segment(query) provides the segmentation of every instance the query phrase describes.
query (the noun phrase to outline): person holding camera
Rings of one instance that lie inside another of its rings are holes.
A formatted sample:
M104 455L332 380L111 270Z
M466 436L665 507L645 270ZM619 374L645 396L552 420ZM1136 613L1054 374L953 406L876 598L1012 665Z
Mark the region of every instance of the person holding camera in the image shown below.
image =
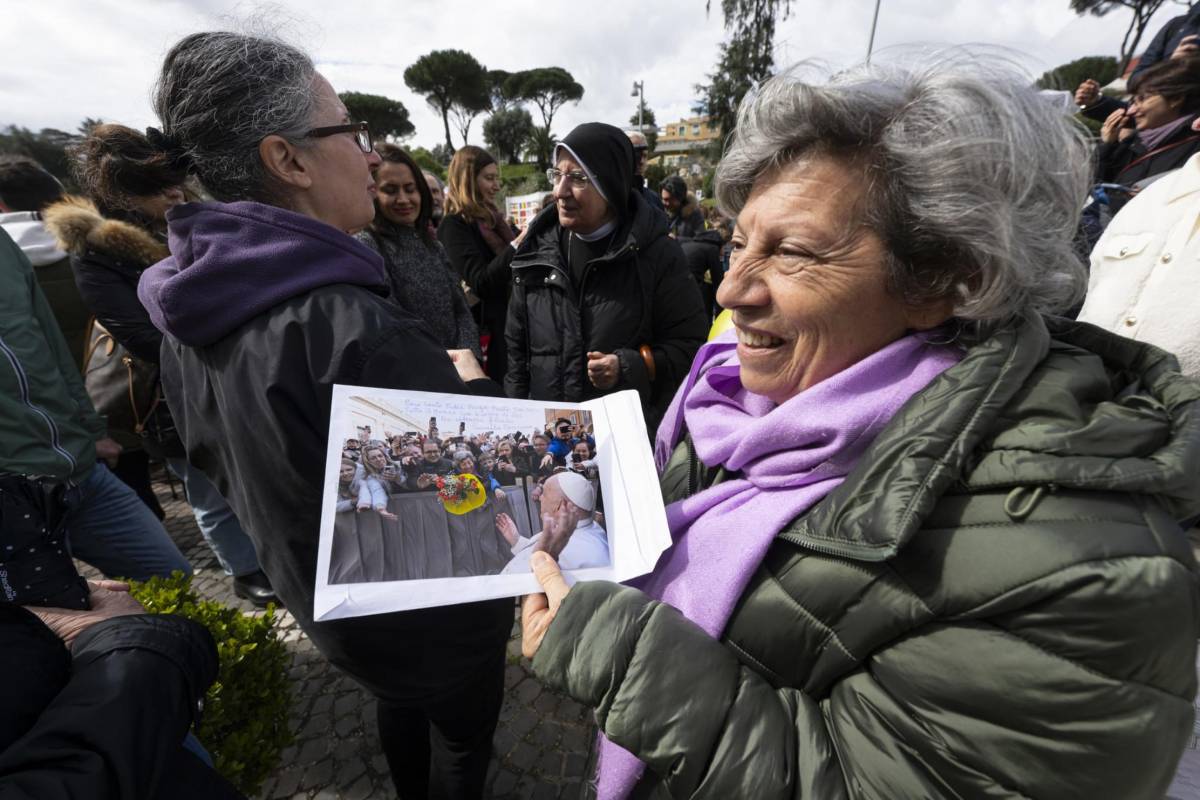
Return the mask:
M1167 172L1178 169L1194 154L1200 151L1200 135L1192 126L1200 110L1200 57L1174 59L1158 64L1136 74L1128 84L1134 99L1128 108L1113 111L1106 120L1100 134L1101 144L1097 152L1097 178L1099 182L1120 184L1137 190L1143 188ZM1110 208L1115 215L1133 194L1109 192Z
M387 496L400 493L408 490L406 477L402 466L388 458L386 451L382 446L371 445L363 450L362 464L367 478L375 481Z
M455 470L455 466L452 460L443 457L441 444L435 439L427 438L422 446L422 457L408 473L407 486L410 491L423 491L435 489L434 481L437 476L452 474Z
M595 460L595 453L594 446L586 439L578 439L566 460L566 466L569 471L582 475L590 480L598 478L598 466Z
M514 486L517 478L525 474L518 465L515 457L513 441L504 438L496 446L494 474L501 486Z

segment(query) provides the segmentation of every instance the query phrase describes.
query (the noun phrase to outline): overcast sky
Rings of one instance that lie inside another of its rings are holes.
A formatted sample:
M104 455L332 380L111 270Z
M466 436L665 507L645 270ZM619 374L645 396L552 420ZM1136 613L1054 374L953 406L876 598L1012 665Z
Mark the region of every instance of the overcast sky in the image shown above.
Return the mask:
M705 15L704 0L511 0L485 3L456 0L290 0L285 7L227 0L6 0L0 34L0 124L72 130L87 116L141 128L155 123L148 97L164 53L181 35L200 30L231 27L257 11L283 27L285 37L307 49L337 89L384 94L404 102L417 129L409 144L431 146L444 139L440 118L403 84L403 70L419 56L437 48L467 49L488 68L515 70L554 65L568 69L585 88L584 100L559 112L553 128L561 136L577 123L596 119L624 126L637 105L630 93L633 80L644 80L647 104L656 111L659 125L690 114L697 84L711 71L724 31L716 0L713 14ZM1130 15L1121 9L1101 18L1072 14L1068 0L882 0L875 50L911 44L984 44L1010 48L1034 75L1083 55L1116 55ZM777 66L815 57L837 67L864 58L875 0L793 0L791 16L777 27ZM1158 27L1184 7L1169 2L1152 22L1143 45ZM481 122L478 118L470 131L473 143L482 143Z

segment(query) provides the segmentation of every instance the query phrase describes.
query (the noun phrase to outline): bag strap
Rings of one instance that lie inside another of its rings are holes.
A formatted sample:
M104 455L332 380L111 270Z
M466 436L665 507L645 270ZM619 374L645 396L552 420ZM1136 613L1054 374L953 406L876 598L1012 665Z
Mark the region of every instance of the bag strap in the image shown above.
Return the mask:
M135 374L133 368L133 357L127 353L122 360L127 372L127 386L130 405L134 420L134 433L141 435L149 419L156 410L162 399L161 382L156 382L154 398L143 416L139 414L134 390L135 380Z
M1118 172L1117 177L1134 166L1144 161L1174 148L1200 140L1200 136L1192 136L1182 140L1169 144L1146 153L1132 161L1124 167Z

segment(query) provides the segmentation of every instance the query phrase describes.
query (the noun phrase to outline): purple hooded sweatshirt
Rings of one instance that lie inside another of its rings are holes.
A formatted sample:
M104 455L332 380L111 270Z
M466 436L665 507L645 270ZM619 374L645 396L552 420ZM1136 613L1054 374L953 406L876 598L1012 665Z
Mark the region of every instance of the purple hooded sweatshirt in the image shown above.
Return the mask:
M243 201L231 203L188 203L167 212L169 248L172 255L144 271L137 292L156 327L186 346L199 347L210 345L271 308L315 288L338 283L360 285L386 295L386 280L381 256L356 239L318 220L287 210L255 202Z

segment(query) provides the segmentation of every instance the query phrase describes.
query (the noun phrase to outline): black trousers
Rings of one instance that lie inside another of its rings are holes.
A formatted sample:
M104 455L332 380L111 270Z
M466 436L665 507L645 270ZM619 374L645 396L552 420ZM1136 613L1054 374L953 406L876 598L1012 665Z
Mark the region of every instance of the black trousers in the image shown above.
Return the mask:
M482 797L496 727L503 697L505 651L500 649L498 658L459 691L439 699L417 706L392 704L380 698L378 706L378 726L382 747L400 800L475 800Z

